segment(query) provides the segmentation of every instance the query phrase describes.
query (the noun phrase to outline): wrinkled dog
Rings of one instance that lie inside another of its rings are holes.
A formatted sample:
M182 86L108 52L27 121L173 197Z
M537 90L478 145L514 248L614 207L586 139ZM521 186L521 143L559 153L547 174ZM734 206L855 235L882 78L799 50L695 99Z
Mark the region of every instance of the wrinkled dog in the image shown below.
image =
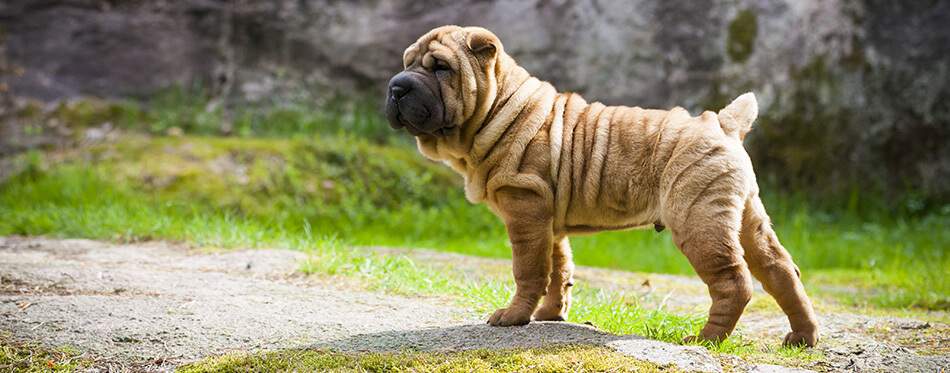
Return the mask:
M429 158L445 162L465 177L465 193L472 203L484 201L506 224L513 253L513 273L518 288L508 307L491 314L489 324L498 326L519 325L534 320L566 320L569 311L573 264L567 236L654 226L658 231L669 227L673 240L708 287L712 302L707 323L695 339L719 342L729 336L752 295L752 276L758 279L786 313L792 328L784 344L814 346L819 338L813 309L800 281L800 272L776 237L760 198L752 165L741 143L757 115L757 103L752 93L743 94L717 114L709 111L692 118L682 107L666 111L589 103L575 93L559 93L552 85L531 76L506 53L499 39L487 29L446 26L431 30L406 49L403 59L405 70L391 79L386 105L387 120L394 129L404 128L417 139L420 151Z

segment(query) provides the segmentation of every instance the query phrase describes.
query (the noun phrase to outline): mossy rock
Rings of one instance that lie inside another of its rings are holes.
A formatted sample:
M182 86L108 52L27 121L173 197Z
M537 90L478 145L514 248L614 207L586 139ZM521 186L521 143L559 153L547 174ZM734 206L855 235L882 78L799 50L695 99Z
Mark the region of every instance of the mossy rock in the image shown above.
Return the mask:
M749 9L744 9L738 12L737 16L733 19L728 28L727 41L727 53L732 60L739 62L743 62L747 60L753 52L754 42L757 36L758 28L755 11Z

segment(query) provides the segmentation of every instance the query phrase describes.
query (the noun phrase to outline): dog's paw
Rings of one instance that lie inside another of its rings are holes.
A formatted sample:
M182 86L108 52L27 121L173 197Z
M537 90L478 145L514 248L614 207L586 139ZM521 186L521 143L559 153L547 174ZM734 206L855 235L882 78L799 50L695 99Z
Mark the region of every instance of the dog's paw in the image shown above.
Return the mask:
M560 312L560 309L550 309L540 308L535 312L534 316L534 320L541 321L567 321L567 315Z
M495 326L511 326L528 324L530 321L530 314L519 314L515 312L510 312L506 307L495 311L489 319L488 324Z
M800 346L815 347L820 339L818 335L817 331L812 331L796 332L794 331L787 334L783 342L783 346Z
M553 321L560 322L567 321L567 316L565 315L553 315L555 316L545 317L539 317L535 316L533 320L540 321Z
M681 344L698 344L705 340L700 337L695 335L690 335L682 339Z

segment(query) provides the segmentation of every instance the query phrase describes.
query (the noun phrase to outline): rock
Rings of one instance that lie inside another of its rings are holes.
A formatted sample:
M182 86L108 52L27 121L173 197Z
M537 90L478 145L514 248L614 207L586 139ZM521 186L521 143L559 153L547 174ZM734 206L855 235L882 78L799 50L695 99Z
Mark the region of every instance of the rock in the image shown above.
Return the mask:
M679 369L689 371L712 372L722 372L722 367L705 347L697 346L681 346L669 344L646 338L628 338L607 343L607 345L614 348L617 352L661 365L674 364Z
M206 86L214 96L240 100L267 100L273 96L324 103L335 97L382 97L388 79L401 68L401 51L427 29L444 24L482 25L497 32L509 53L534 74L555 84L560 90L580 92L590 99L609 103L664 108L681 105L697 115L703 109L717 110L744 91L756 91L762 114L746 144L763 176L825 192L879 184L900 190L906 185L939 199L950 197L950 147L945 146L950 134L950 2L898 2L883 0L775 0L753 1L696 0L574 1L492 1L380 0L357 2L318 0L233 1L213 0L171 2L155 0L128 2L85 0L44 1L10 0L0 4L0 71L4 85L16 94L49 100L87 95L102 97L147 97L168 86Z
M779 366L775 365L767 364L756 364L750 372L753 373L812 373L815 372L811 370L792 368Z

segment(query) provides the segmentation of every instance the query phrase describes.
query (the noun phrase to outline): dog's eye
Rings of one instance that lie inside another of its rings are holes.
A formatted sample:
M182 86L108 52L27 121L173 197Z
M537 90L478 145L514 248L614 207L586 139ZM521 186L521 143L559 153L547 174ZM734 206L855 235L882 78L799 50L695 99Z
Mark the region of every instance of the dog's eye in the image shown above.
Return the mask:
M452 71L451 66L447 63L443 61L437 61L437 62L433 70L437 72L440 71Z

